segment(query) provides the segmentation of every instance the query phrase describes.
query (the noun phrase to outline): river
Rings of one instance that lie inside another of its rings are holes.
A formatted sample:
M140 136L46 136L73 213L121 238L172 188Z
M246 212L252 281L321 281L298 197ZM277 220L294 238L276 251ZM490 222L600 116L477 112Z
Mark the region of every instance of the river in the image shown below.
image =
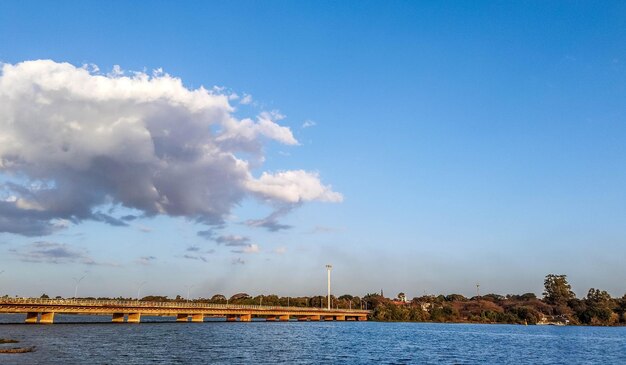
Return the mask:
M109 318L101 317L101 323L66 323L81 321L94 321L94 317L58 316L59 323L49 325L7 324L24 316L0 316L0 337L20 340L20 346L36 346L36 352L21 354L0 354L0 364L144 364L148 363L179 364L314 364L327 363L356 364L599 364L626 364L626 327L535 326L416 323L344 322L264 322L230 323L219 321L200 323L185 323L165 322L161 319L141 318L149 322L138 324L111 324Z

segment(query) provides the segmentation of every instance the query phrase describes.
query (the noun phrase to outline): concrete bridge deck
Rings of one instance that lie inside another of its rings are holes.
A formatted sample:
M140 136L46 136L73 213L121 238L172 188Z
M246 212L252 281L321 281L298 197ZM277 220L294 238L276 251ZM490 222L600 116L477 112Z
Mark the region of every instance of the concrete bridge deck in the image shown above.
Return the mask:
M351 309L326 309L307 307L294 307L218 304L190 302L166 302L107 300L57 299L29 298L0 298L0 313L26 314L25 323L32 323L53 324L55 314L112 315L112 322L121 323L140 323L142 315L151 316L174 316L178 322L203 322L205 317L225 317L227 321L238 321L249 322L254 317L263 318L269 321L287 321L293 318L303 321L335 320L340 321L350 320L365 321L370 311Z

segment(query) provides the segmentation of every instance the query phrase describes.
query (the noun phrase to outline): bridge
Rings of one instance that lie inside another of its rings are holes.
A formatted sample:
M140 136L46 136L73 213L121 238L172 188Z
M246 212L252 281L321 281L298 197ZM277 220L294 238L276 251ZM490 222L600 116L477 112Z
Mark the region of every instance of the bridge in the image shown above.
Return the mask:
M53 324L55 314L106 315L110 315L113 323L141 323L141 316L152 316L175 317L177 322L204 322L205 317L222 317L229 321L251 322L253 318L261 318L267 321L288 321L293 318L299 321L366 321L370 311L366 310L346 309L327 309L307 307L292 307L249 305L215 304L177 301L173 302L159 302L132 300L94 300L70 299L17 298L0 298L0 313L7 314L26 314L25 323Z

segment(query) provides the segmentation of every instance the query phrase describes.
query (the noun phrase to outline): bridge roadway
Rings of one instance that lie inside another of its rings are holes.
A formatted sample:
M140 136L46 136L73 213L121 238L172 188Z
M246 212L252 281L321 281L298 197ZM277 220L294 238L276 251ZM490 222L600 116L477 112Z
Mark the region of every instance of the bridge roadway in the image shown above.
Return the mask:
M342 309L326 309L307 307L291 307L271 306L215 304L191 302L165 302L109 300L57 299L29 298L0 298L0 313L26 314L25 323L53 324L55 314L112 315L112 322L119 323L141 323L141 315L150 316L167 316L176 317L176 322L203 322L205 317L225 317L227 321L235 321L250 322L253 317L262 318L268 321L287 321L294 318L300 321L310 321L331 320L342 321L349 320L366 321L370 311L364 310Z

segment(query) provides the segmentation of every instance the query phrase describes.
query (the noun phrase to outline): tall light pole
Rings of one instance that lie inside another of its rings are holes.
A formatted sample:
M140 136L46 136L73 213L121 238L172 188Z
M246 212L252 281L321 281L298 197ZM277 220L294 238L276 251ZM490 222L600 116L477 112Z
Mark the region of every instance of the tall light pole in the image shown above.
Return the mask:
M144 281L142 282L138 285L137 298L138 301L140 298L140 293L142 286L146 284L148 282Z
M327 309L330 310L331 308L331 275L332 265L328 264L326 265L327 273L327 297L328 295L327 304Z
M75 284L75 289L74 298L77 298L77 292L79 284L85 277L85 275L84 275L78 279L74 278L72 279L74 280L76 285Z
M187 285L185 286L187 289L187 301L189 301L190 297L190 293L191 289L195 286L193 285Z

